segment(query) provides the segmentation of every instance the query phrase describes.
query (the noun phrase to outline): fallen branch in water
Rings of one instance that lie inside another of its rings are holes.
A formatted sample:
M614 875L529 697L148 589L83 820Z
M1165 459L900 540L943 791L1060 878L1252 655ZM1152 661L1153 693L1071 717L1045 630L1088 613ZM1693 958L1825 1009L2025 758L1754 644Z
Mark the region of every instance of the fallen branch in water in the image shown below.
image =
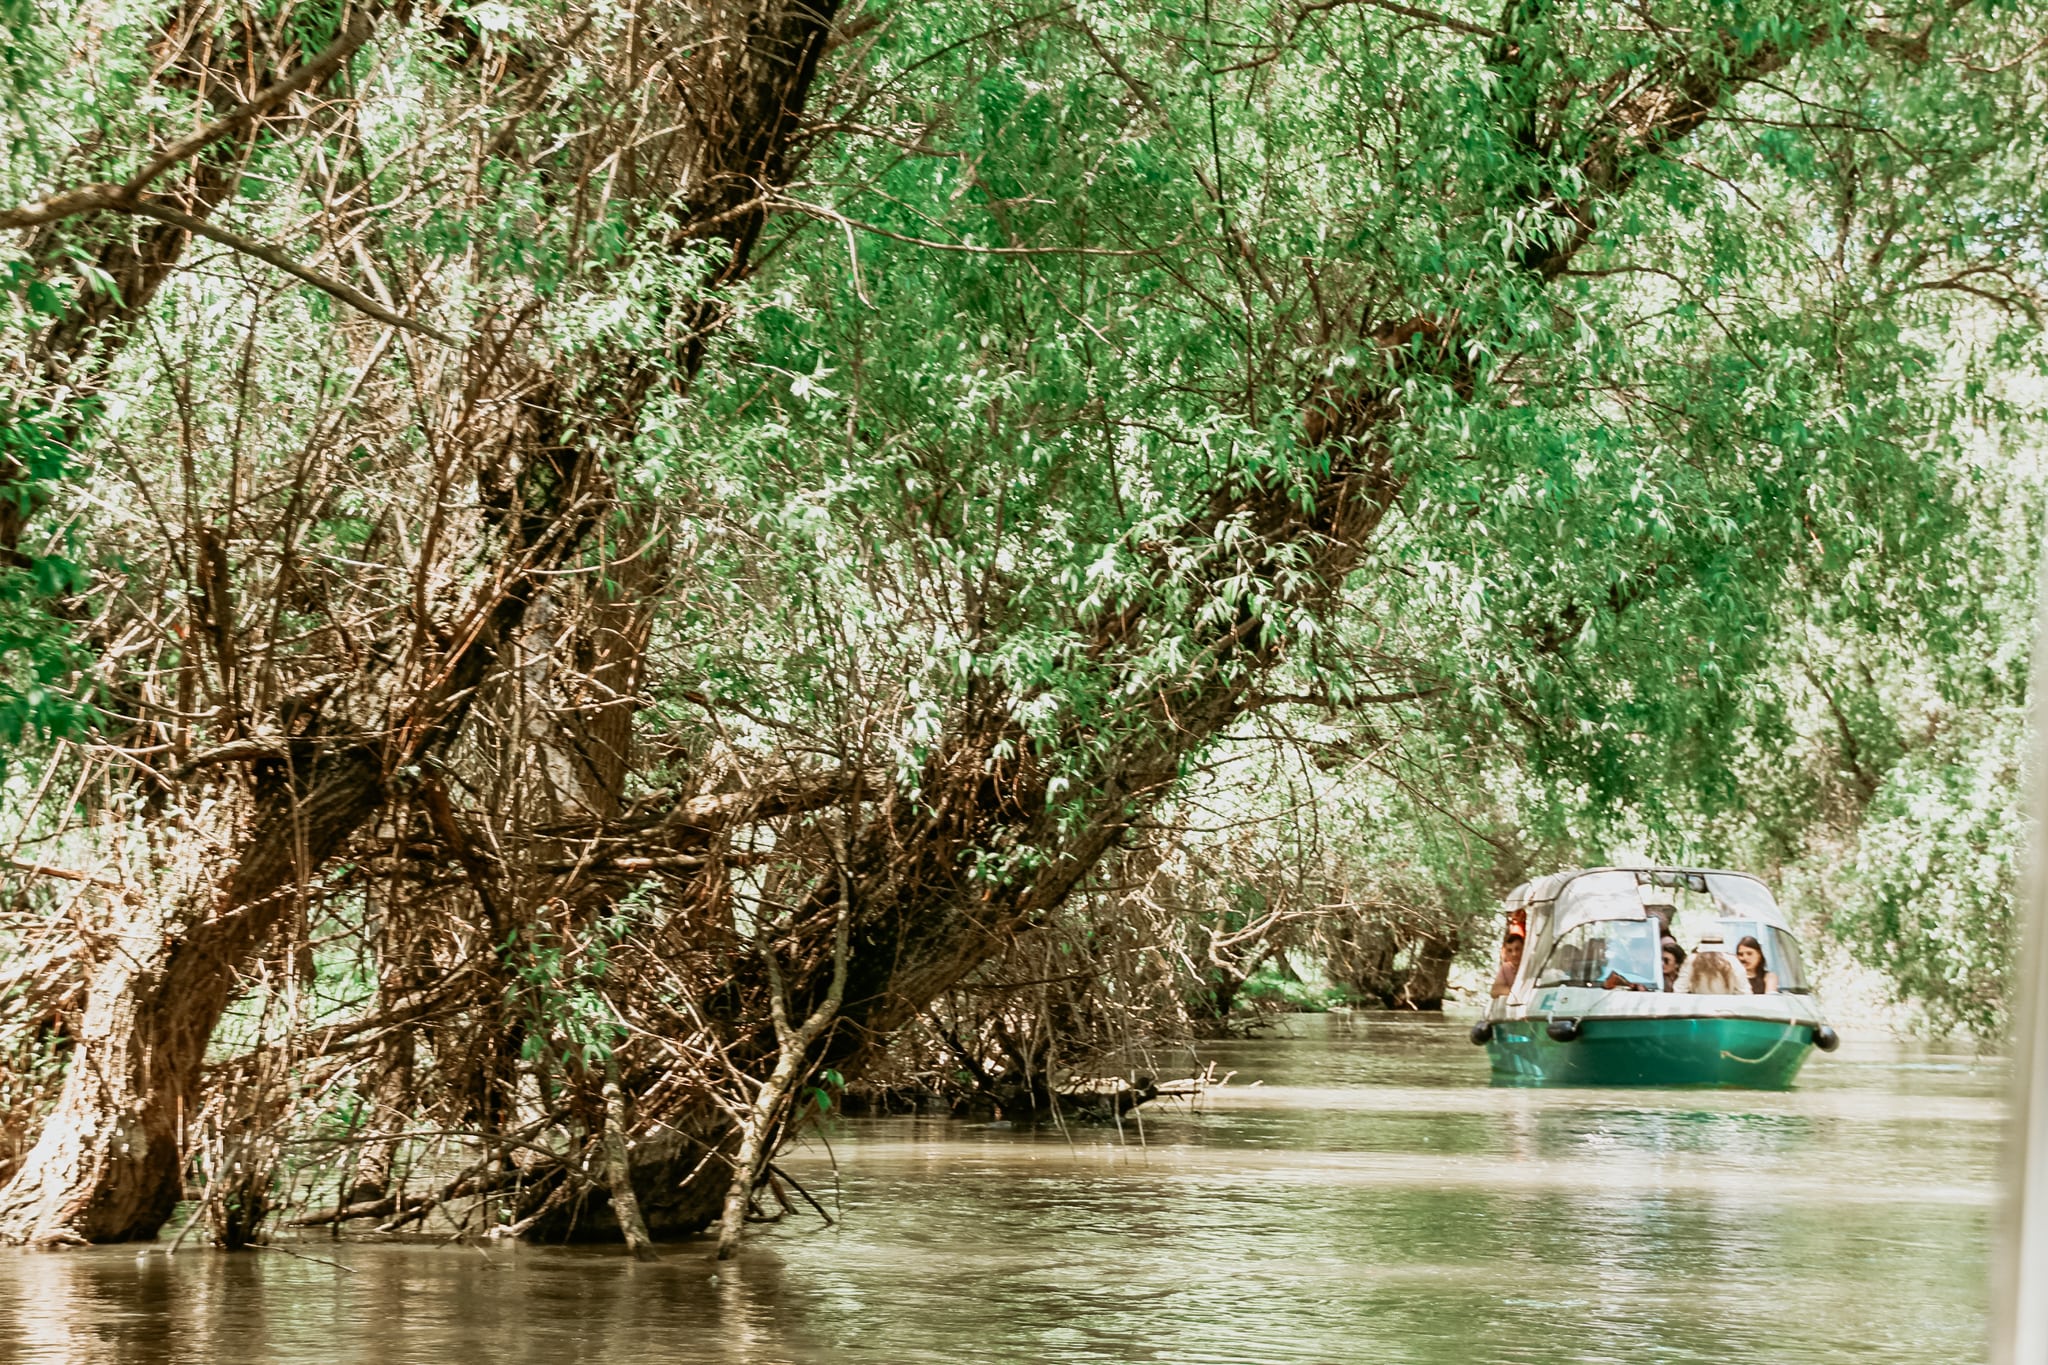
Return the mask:
M827 1226L836 1226L835 1220L797 1179L780 1166L770 1163L768 1170L771 1178L777 1178L788 1183L821 1217Z

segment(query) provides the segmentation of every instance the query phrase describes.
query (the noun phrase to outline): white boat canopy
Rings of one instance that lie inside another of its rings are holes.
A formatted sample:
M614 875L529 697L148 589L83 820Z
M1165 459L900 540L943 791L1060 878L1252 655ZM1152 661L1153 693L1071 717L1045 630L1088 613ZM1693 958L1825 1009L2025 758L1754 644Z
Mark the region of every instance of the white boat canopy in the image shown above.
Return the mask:
M1558 937L1582 924L1601 921L1640 921L1648 916L1647 903L1669 903L1671 895L1656 896L1654 888L1685 889L1709 895L1721 915L1754 921L1790 933L1790 927L1766 886L1752 875L1725 870L1646 866L1642 867L1606 867L1557 873L1525 883L1507 897L1505 910L1528 910L1533 934L1539 927Z

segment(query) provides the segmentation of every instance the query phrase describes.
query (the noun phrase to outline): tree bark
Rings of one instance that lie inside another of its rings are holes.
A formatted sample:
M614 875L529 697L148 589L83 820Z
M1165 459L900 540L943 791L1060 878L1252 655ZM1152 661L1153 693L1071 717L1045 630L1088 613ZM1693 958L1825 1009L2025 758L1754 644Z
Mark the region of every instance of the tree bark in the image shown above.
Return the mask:
M184 1127L198 1097L204 1051L246 968L294 899L384 802L391 776L448 747L464 726L476 693L552 571L578 552L593 522L594 455L563 431L552 395L526 401L526 487L496 511L497 565L449 655L412 660L413 672L375 660L338 687L290 742L291 762L252 753L259 807L225 890L202 904L147 906L128 950L110 953L93 974L85 1032L73 1050L64 1090L35 1146L0 1195L0 1242L47 1244L150 1239L168 1217L182 1190ZM768 1L728 15L731 33L693 49L711 85L682 92L699 125L676 240L716 238L731 248L706 282L683 359L686 381L702 362L707 338L725 319L716 291L744 277L768 208L763 192L786 182L799 122L838 4ZM635 355L602 357L601 376L618 400L610 420L630 427L652 379ZM174 265L182 234L155 247L144 265L153 289Z
M1451 970L1457 949L1456 933L1428 933L1414 943L1412 964L1395 1002L1397 1008L1427 1012L1441 1012Z
M607 1056L604 1089L606 1128L603 1139L604 1163L613 1212L629 1250L636 1260L649 1261L658 1258L635 1192L629 1158L628 1140L629 1120L619 1081L616 1055Z
M314 865L324 861L382 799L382 777L374 754L357 748L332 756L306 800L262 820L209 917L190 927L182 923L191 907L162 900L126 908L125 925L92 974L83 1027L75 1042L63 1092L38 1141L0 1196L0 1241L41 1245L152 1239L183 1193L184 1128L196 1115L205 1049L247 963L302 884L299 851Z

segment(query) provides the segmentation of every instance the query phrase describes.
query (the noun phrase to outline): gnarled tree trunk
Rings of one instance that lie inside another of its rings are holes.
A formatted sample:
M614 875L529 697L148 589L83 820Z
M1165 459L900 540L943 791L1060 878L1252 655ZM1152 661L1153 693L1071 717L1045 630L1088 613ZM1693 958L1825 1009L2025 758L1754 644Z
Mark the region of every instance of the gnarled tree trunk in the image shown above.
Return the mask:
M1447 932L1426 934L1413 944L1411 965L1395 1002L1397 1008L1429 1012L1440 1012L1457 948L1456 934Z
M85 1035L74 1045L64 1091L39 1140L0 1195L0 1241L51 1244L153 1237L181 1196L185 1126L197 1099L205 1050L248 968L299 895L383 804L392 781L451 745L475 706L475 697L551 574L579 553L595 520L601 441L571 424L586 419L609 424L607 437L631 437L641 403L659 378L639 355L581 356L596 371L587 393L529 375L508 381L513 426L477 436L479 462L515 454L522 462L502 489L489 487L473 542L476 596L452 631L414 620L414 654L394 662L376 649L343 681L326 680L316 700L291 699L263 719L282 740L230 742L213 761L252 763L257 805L224 888L145 913L131 950L104 953L92 977ZM725 313L716 291L745 277L773 190L786 183L800 118L838 5L764 0L714 12L720 32L691 47L675 96L690 118L673 241L724 243L691 315L681 378L692 377ZM606 763L615 725L591 736L598 765ZM507 362L502 350L467 381L477 386ZM470 501L442 487L447 504ZM233 571L223 555L216 582Z
M124 905L124 928L104 942L90 982L83 1027L74 1044L63 1092L38 1141L0 1197L0 1241L46 1245L153 1238L182 1196L184 1135L198 1103L206 1048L238 985L241 974L301 886L303 863L323 863L382 800L382 783L375 753L355 748L330 757L305 800L262 817L217 902Z

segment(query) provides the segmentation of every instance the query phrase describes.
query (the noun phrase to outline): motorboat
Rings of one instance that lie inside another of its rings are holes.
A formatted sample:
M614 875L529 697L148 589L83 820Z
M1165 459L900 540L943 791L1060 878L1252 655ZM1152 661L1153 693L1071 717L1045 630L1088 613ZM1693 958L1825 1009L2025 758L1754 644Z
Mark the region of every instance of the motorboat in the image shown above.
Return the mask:
M1833 1051L1840 1041L1809 990L1799 943L1765 883L1742 872L1679 867L1613 866L1555 873L1519 886L1506 900L1507 939L1522 936L1520 964L1470 1036L1488 1049L1496 1084L1573 1086L1685 1086L1781 1089L1790 1088L1813 1049ZM1756 994L1732 956L1746 938L1759 944L1773 990ZM1690 959L1676 981L1667 984L1661 945L1674 938ZM1706 953L1730 953L1727 963L1708 963ZM1731 993L1705 993L1716 984Z

